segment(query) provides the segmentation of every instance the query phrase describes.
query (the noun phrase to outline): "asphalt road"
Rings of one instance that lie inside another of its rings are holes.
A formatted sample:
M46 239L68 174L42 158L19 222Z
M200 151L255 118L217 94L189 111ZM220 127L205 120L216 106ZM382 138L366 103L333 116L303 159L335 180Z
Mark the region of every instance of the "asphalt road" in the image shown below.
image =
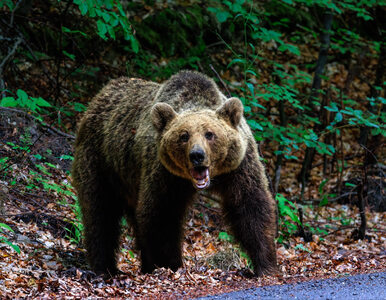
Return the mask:
M305 282L296 284L281 285L261 287L235 292L224 294L199 298L201 300L227 299L232 300L241 299L245 300L260 299L308 299L312 300L316 299L320 300L325 299L370 299L379 300L386 299L386 271L380 273L364 274L346 277Z

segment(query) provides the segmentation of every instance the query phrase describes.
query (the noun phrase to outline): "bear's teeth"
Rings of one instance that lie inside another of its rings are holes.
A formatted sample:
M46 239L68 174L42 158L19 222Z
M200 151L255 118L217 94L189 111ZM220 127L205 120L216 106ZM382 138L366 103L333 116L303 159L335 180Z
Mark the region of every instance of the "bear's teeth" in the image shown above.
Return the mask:
M210 183L210 179L209 176L206 176L206 178L201 180L195 180L195 184L197 188L202 189L208 187Z
M204 169L206 170L192 169L190 172L193 178L193 182L196 187L196 188L201 189L208 187L210 183L209 168Z

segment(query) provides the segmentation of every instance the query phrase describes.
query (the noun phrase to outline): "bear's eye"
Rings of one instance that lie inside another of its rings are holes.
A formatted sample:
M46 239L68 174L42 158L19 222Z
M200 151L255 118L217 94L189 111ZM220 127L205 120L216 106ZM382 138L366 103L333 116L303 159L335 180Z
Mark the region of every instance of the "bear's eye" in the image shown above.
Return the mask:
M180 141L182 142L186 142L188 141L190 136L189 135L186 131L184 134L183 132L180 136Z
M214 136L215 135L211 132L209 131L205 133L205 138L208 140L212 140Z

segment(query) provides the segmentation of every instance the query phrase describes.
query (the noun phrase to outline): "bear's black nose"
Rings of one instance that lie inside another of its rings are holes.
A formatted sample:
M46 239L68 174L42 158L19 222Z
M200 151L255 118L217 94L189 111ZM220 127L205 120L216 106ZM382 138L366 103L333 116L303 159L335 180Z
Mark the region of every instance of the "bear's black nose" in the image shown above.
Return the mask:
M205 153L202 148L201 148L198 146L194 146L190 152L189 155L190 160L193 164L195 166L199 166L204 161L205 157Z

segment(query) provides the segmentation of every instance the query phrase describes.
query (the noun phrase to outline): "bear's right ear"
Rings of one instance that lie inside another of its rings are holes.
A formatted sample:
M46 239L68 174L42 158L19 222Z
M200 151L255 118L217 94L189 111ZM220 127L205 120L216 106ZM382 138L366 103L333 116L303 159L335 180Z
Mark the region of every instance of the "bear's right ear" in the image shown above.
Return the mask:
M174 110L169 104L165 103L157 103L152 107L151 112L151 118L153 125L159 133L163 133L162 132L168 123L174 119L177 115L177 114Z

